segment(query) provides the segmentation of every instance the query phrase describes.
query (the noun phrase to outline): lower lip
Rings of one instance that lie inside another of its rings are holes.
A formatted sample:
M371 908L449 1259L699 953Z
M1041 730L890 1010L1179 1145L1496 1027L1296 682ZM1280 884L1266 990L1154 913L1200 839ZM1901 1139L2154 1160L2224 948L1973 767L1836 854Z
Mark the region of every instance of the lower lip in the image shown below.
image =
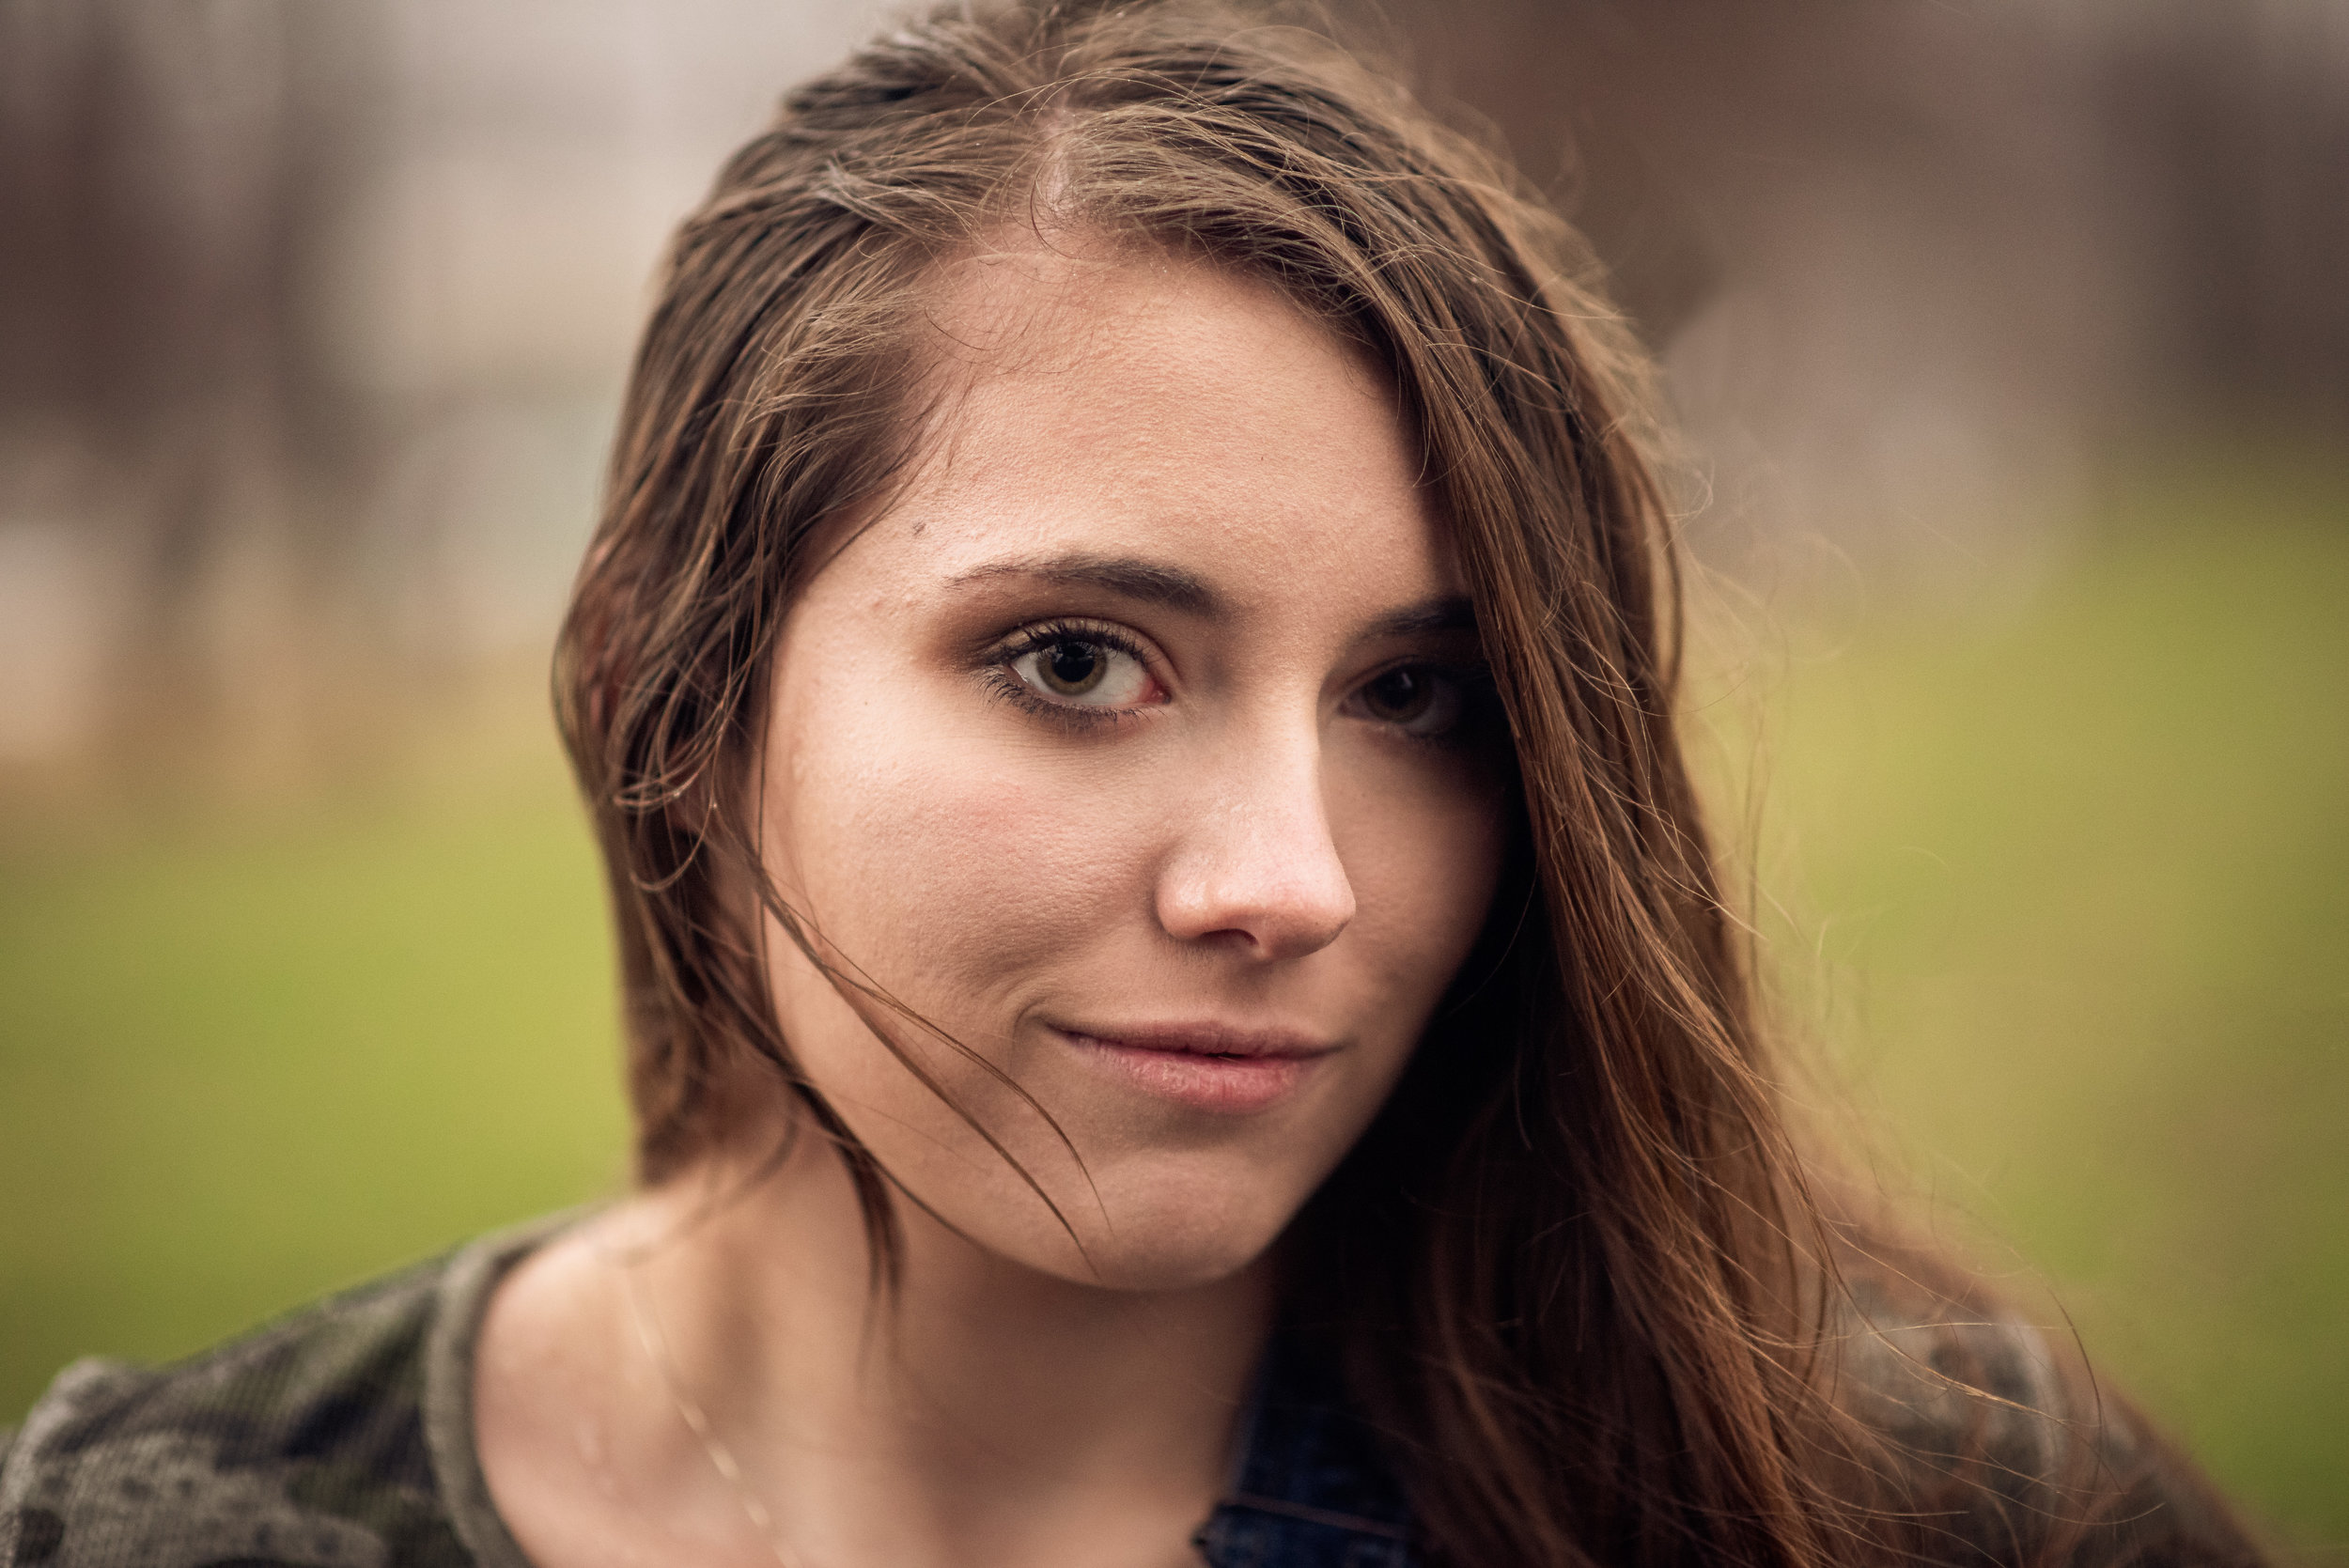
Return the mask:
M1243 1114L1266 1110L1295 1092L1322 1057L1318 1055L1233 1057L1144 1048L1086 1035L1065 1033L1061 1036L1082 1053L1145 1091L1194 1110L1227 1114Z

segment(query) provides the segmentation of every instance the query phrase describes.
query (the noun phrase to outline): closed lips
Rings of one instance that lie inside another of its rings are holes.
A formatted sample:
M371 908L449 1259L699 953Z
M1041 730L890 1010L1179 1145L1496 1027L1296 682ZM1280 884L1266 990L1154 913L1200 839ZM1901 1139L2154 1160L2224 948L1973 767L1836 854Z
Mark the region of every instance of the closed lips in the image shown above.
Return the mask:
M1337 1046L1299 1032L1281 1030L1247 1030L1217 1025L1182 1025L1178 1026L1062 1027L1059 1032L1073 1039L1097 1046L1216 1059L1239 1060L1272 1059L1299 1060L1330 1054Z
M1226 1115L1260 1112L1290 1097L1338 1048L1333 1044L1300 1032L1183 1025L1058 1031L1078 1056L1130 1087L1195 1111Z

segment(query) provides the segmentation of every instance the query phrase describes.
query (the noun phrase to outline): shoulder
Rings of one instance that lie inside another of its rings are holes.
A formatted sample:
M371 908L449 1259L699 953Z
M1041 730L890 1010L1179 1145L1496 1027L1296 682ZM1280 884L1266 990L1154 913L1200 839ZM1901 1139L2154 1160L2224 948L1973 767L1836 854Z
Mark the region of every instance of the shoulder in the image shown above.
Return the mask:
M1912 1560L1974 1564L2250 1568L2264 1559L2211 1485L2117 1391L2100 1385L2068 1337L2053 1336L1990 1301L1943 1294L1878 1276L1854 1280L1843 1331L1830 1337L1826 1375L1835 1403L1865 1435L1866 1459L1903 1555Z
M324 1301L183 1363L153 1372L102 1359L80 1362L61 1374L0 1455L0 1568L177 1568L203 1564L287 1565L469 1564L441 1502L426 1433L426 1358L453 1260L443 1258Z

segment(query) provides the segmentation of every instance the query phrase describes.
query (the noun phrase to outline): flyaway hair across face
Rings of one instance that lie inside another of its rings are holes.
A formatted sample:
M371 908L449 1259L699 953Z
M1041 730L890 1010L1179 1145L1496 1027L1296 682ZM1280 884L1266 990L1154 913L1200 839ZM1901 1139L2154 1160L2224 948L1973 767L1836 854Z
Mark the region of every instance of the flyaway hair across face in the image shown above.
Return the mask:
M1394 1442L1433 1553L1456 1564L1825 1564L1901 1556L1915 1528L1875 1506L1867 1443L1828 1394L1843 1235L1807 1192L1675 737L1673 578L1644 362L1575 236L1503 165L1314 32L1208 4L955 6L887 36L787 97L773 126L737 155L677 237L625 405L604 511L558 651L557 700L567 739L604 848L616 908L641 1176L661 1182L737 1136L744 1083L780 1086L856 1176L882 1279L893 1239L891 1182L799 1069L775 1020L760 951L753 775L778 627L842 520L870 514L915 459L940 355L926 313L939 268L1021 232L1182 255L1269 285L1384 368L1422 455L1423 482L1465 577L1515 747L1515 850L1489 927L1381 1119L1299 1218L1288 1250L1290 1312ZM832 967L834 982L878 1017L889 1014L885 982ZM812 955L815 939L780 907L771 913Z

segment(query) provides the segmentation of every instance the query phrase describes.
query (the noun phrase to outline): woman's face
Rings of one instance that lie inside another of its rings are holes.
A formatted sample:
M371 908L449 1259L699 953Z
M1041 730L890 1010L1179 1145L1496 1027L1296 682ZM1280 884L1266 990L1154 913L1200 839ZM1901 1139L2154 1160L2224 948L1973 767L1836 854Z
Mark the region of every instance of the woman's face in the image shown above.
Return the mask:
M848 1126L923 1203L995 1253L1071 1280L1164 1289L1222 1279L1260 1255L1374 1117L1475 939L1492 896L1506 832L1509 770L1463 588L1388 388L1370 364L1268 288L1191 262L1027 250L961 262L942 275L931 318L946 398L909 488L820 567L790 610L775 665L760 809L768 872L839 971L882 988L1016 1083L1034 1104L934 1035L883 1010L866 1010L1023 1164L1083 1239L1080 1251L1016 1171L873 1036L851 1005L770 925L770 981L786 1040Z

